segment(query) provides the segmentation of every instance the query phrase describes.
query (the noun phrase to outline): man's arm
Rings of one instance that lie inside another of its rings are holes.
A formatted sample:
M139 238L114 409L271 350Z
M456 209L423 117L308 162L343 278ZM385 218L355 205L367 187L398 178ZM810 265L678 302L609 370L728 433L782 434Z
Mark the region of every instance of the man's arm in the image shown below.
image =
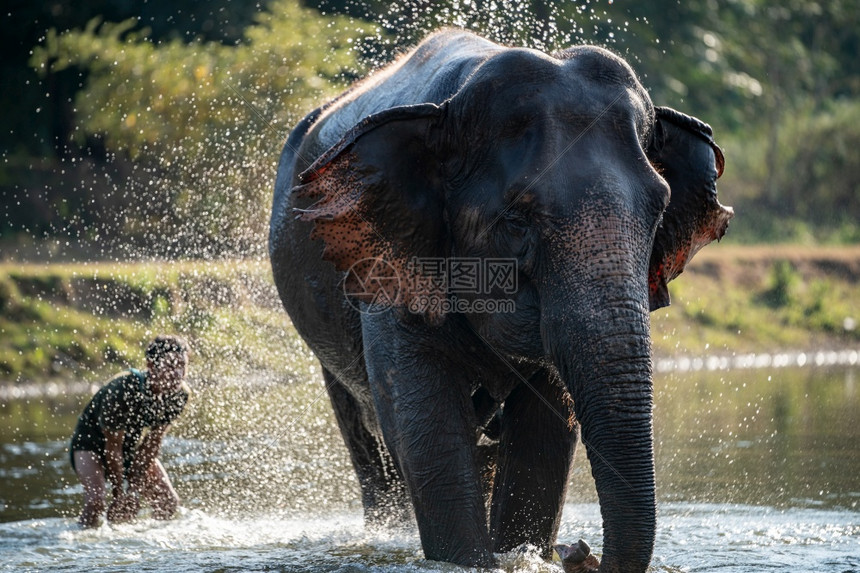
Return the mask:
M124 492L123 487L124 470L123 451L124 430L114 431L105 430L106 445L105 452L107 477L112 485L112 501L107 511L108 520L113 523L121 523L133 519L137 512L139 505L138 496L129 488L129 492Z
M124 430L112 431L104 430L106 441L105 453L107 478L112 483L112 494L115 500L122 495L123 491L124 466L123 459L123 450Z
M150 467L159 454L163 438L170 425L152 427L149 432L145 437L136 451L129 473L129 490L135 492L140 492L145 486Z

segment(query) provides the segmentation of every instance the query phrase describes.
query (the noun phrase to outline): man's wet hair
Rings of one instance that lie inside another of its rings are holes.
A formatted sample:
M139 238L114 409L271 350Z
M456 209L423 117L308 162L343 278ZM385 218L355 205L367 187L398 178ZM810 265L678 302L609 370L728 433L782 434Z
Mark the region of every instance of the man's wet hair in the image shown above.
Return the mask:
M158 335L150 344L147 349L145 354L147 361L157 363L165 359L167 356L186 353L188 352L188 345L186 341L180 337L175 335Z

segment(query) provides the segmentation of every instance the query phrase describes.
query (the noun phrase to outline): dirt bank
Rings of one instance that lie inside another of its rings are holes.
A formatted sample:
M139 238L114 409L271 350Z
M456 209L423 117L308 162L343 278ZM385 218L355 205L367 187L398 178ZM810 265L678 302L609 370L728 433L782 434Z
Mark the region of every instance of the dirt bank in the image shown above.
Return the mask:
M141 362L144 342L158 331L178 332L192 339L197 361L207 372L276 369L288 378L306 372L314 363L280 308L266 261L176 262L165 261L148 263L0 264L0 383L96 376L98 372ZM735 246L714 244L697 255L684 274L669 285L673 304L652 314L652 335L656 360L683 355L740 355L752 352L860 348L860 247Z
M774 352L784 350L815 350L825 348L854 348L860 343L860 246L842 247L764 246L746 247L715 244L699 253L680 277L670 284L673 305L652 314L652 332L656 354L664 356L679 353L703 354L718 353Z

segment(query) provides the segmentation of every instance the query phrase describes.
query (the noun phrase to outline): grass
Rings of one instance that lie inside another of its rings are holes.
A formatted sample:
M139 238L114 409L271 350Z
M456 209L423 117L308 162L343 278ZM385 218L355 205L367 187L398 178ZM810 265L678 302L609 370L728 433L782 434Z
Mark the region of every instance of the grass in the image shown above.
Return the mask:
M132 366L142 367L144 346L159 332L179 333L189 339L193 348L192 363L198 364L197 377L211 380L226 372L236 375L265 369L281 372L287 377L304 375L313 361L291 326L277 299L267 263L256 261L226 261L222 262L179 262L122 264L0 265L0 380L38 380L102 375L106 371Z
M652 314L652 332L656 354L688 353L692 354L771 351L789 348L797 350L853 346L860 343L860 331L855 324L860 318L860 247L733 247L721 245L707 249L698 255L683 274L669 286L673 305Z
M0 381L35 381L56 378L96 378L125 366L142 366L144 345L158 332L174 332L188 337L194 349L192 370L198 378L214 380L225 374L251 376L262 371L275 371L288 379L308 377L315 369L315 360L299 338L279 304L267 261L178 262L0 265ZM860 338L860 247L742 247L722 244L706 248L670 286L673 305L652 314L652 337L656 356L740 353L781 350L856 347Z

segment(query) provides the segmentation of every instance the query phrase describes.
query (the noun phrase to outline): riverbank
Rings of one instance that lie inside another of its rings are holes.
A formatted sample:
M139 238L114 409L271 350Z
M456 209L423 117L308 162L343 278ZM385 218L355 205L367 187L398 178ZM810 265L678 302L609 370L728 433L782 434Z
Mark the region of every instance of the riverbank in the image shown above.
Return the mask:
M107 373L129 366L142 367L144 346L159 332L175 332L188 338L192 347L192 370L199 383L207 383L225 375L236 376L267 370L281 372L285 378L305 377L314 366L312 356L297 336L278 300L267 261L244 261L192 262L157 261L129 263L0 264L0 383L19 383L99 379Z
M860 246L834 247L712 245L698 254L684 273L669 285L673 304L652 314L652 333L655 357L679 355L730 355L752 353L776 353L786 351L808 351L856 348L860 342Z
M266 261L175 262L162 261L141 263L0 264L0 384L95 378L127 365L141 365L144 343L159 331L177 332L189 338L194 348L194 374L201 382L214 381L223 375L239 376L264 370L282 372L285 379L304 377L316 371L315 361L292 328L279 303ZM734 357L755 353L860 348L860 247L750 247L715 245L698 254L685 273L669 285L673 305L651 314L655 361L707 356Z

